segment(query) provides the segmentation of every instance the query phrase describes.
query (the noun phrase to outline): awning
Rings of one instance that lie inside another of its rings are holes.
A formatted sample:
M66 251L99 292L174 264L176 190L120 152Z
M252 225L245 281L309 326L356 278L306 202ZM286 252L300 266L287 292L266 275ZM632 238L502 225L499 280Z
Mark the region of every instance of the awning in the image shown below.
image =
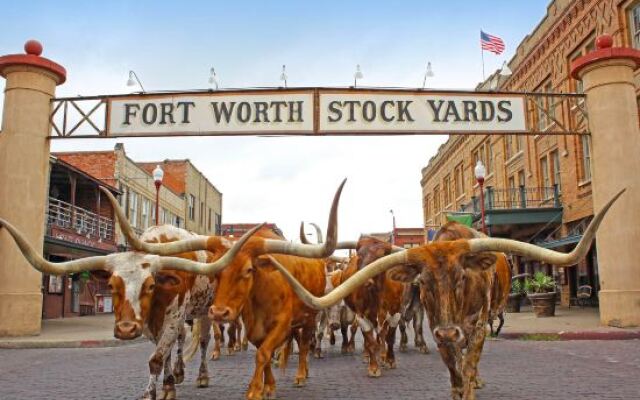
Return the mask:
M566 236L560 239L542 242L535 242L538 246L549 249L553 249L569 245L574 245L578 243L582 237L582 234Z
M452 222L457 222L466 226L471 227L473 222L473 215L471 214L461 213L457 213L453 214L449 213L446 216L447 221Z

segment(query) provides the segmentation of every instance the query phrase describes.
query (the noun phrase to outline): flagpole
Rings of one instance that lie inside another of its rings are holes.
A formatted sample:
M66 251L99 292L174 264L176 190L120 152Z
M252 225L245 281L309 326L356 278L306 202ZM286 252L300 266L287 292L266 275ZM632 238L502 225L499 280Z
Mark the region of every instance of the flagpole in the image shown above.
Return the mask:
M482 47L482 30L481 33L481 52L482 66L482 70L483 82L484 82L486 78L485 77L485 73L484 56L484 50Z

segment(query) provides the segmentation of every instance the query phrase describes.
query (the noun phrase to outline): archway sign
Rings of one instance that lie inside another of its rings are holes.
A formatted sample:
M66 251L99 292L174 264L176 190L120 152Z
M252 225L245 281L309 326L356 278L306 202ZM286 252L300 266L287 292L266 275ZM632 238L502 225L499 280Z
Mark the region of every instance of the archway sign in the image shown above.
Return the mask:
M245 89L181 92L164 92L53 99L52 126L53 137L109 137L173 136L296 135L395 135L420 134L588 134L583 94L562 94L458 91L433 91L409 89L351 88L314 88Z

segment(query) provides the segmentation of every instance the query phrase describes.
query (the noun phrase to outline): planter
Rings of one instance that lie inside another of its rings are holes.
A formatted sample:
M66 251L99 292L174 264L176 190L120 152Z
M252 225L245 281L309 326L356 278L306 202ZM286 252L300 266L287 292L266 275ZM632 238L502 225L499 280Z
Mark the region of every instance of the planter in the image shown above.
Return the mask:
M523 297L523 294L519 293L510 293L508 297L508 299L506 307L506 311L509 313L519 313L520 311L521 301Z
M531 293L527 295L527 296L531 302L536 317L551 317L555 315L555 304L556 292L551 292L547 293Z

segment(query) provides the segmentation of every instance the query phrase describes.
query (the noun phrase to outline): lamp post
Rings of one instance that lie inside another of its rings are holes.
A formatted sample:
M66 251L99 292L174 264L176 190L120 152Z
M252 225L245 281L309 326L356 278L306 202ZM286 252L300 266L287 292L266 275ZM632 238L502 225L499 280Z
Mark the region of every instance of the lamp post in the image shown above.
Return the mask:
M481 160L478 161L474 169L475 177L479 185L480 189L481 218L482 224L482 232L486 234L485 214L484 195L483 186L485 178L486 170Z
M356 67L356 71L354 75L354 88L358 87L357 86L357 82L359 79L363 79L363 73L362 73L360 65L358 64Z
M282 67L282 71L280 76L280 80L284 83L284 88L287 88L287 77L288 79L286 72L286 65L283 65Z
M394 245L395 245L395 238L396 224L395 215L393 209L390 209L390 212L392 216L392 227L391 244Z
M431 62L428 62L427 65L423 81L422 88L423 89L425 89L427 78L430 78L434 76L434 74L432 70Z
M129 78L127 81L127 86L131 87L136 85L136 81L140 87L143 93L145 93L145 90L143 86L136 73L132 70L130 70L129 73Z
M212 67L211 69L210 67L210 76L208 81L210 85L215 86L215 90L218 90L219 88L219 84L215 70L216 69Z
M152 173L156 190L156 203L155 208L156 222L156 226L159 226L159 191L162 184L164 173L163 169L158 165L155 168Z

